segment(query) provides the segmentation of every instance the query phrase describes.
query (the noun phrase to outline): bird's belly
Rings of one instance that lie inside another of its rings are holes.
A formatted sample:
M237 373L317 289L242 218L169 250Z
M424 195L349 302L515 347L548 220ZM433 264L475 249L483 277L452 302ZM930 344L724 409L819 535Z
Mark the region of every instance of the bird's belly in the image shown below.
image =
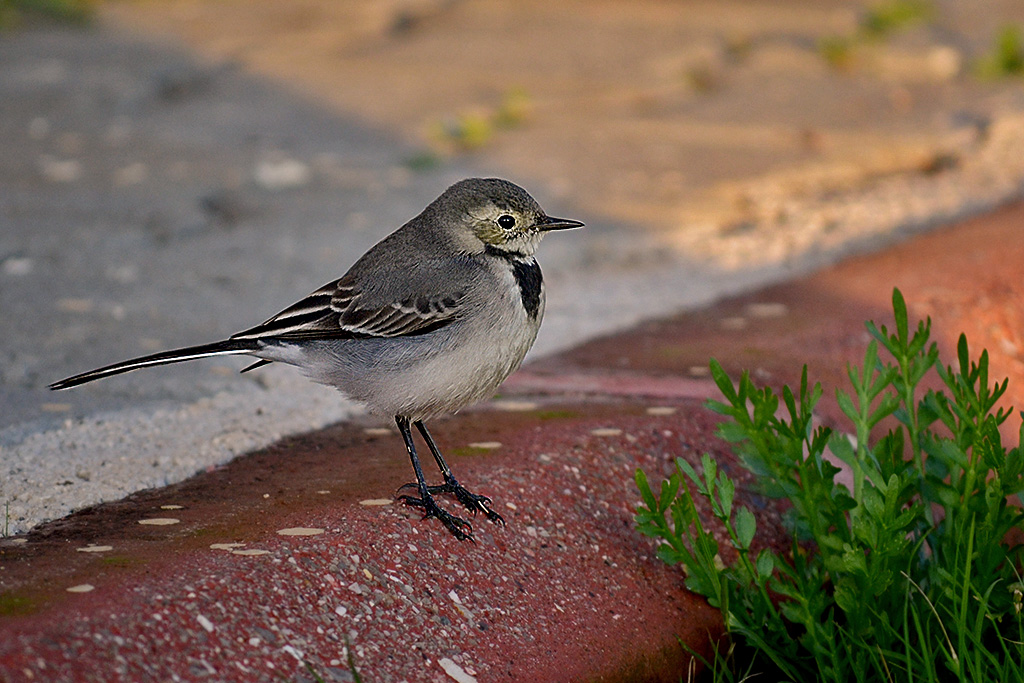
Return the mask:
M400 414L422 419L456 411L469 404L489 397L507 376L518 368L533 342L532 334L529 339L503 339L483 338L472 344L472 351L465 348L455 357L439 354L390 373L394 379L394 388L383 409L388 414Z
M400 338L323 340L279 347L272 359L296 365L313 380L337 388L350 397L365 404L372 410L389 416L402 415L415 419L424 419L456 411L469 404L490 396L505 378L518 368L536 338L537 324L517 320L512 325L503 320L488 326L474 322L460 321L426 335ZM521 313L513 308L508 315Z

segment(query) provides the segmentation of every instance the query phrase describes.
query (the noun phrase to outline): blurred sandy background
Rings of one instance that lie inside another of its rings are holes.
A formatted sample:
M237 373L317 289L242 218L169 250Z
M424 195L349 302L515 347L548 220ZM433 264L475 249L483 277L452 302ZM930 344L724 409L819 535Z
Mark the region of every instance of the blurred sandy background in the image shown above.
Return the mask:
M569 0L564 2L473 0L289 0L146 0L101 4L101 15L147 34L179 39L210 60L235 64L424 149L420 164L468 153L515 176L545 182L551 191L629 228L669 233L673 242L737 260L766 258L761 241L749 249L728 245L730 235L776 219L788 201L837 197L883 179L948 171L983 146L992 121L1024 111L1019 65L1012 66L1013 46L1000 48L1024 23L1024 4L1010 0L881 0L874 2L839 0L722 0ZM776 244L769 257L791 256L809 245L795 237L792 244Z

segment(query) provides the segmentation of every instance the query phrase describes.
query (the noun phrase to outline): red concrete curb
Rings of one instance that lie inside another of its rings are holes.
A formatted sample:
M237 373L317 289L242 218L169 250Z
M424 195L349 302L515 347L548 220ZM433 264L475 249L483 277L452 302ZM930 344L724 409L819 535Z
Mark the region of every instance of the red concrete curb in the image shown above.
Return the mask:
M696 460L704 450L729 459L712 436L714 417L694 401L680 401L650 416L641 402L602 401L543 405L529 412L478 410L440 424L436 431L461 479L491 496L509 524L505 529L474 518L477 543L459 543L438 524L398 505L360 505L360 500L386 496L410 476L398 436L368 436L359 425L345 425L291 440L178 485L82 512L31 533L27 544L3 547L5 616L0 624L0 678L7 680L285 680L347 680L346 638L364 680L452 680L444 667L486 680L678 680L690 659L676 637L704 651L721 626L714 610L682 588L682 574L653 558L652 543L637 534L631 519L638 496L631 478L638 465L659 477L677 455ZM316 536L280 536L279 529L322 529ZM155 517L180 519L178 525L146 526L139 521ZM467 445L482 437L501 443L493 449ZM88 584L95 590L70 594L66 589Z

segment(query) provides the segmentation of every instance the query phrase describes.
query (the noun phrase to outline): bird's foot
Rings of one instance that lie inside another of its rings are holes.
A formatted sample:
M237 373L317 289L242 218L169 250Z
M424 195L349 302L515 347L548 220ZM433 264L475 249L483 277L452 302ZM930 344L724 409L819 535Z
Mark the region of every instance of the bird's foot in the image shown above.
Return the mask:
M472 493L453 479L437 488L444 492L452 494L463 506L473 514L483 513L491 522L505 527L505 522L502 516L490 507L492 500L486 496Z
M490 507L492 500L486 496L472 493L464 487L453 477L448 477L443 485L427 486L427 493L432 494L451 494L468 510L474 515L482 513L493 523L503 526L507 525L502 516ZM409 483L400 488L417 487L416 483Z
M425 494L418 497L407 495L398 496L398 500L409 506L421 508L424 514L423 519L433 517L441 521L451 534L459 540L468 540L473 541L472 528L469 522L451 514L439 506L433 498L429 487Z

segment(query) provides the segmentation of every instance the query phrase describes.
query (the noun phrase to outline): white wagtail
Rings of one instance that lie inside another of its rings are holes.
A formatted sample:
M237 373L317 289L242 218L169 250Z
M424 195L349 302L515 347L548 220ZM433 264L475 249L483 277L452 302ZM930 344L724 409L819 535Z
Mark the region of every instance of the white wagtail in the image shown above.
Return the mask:
M334 387L378 412L394 417L406 445L416 477L417 496L403 495L398 499L423 510L425 518L436 517L460 540L473 538L471 524L439 507L431 494L450 493L471 513L483 512L492 523L505 524L488 497L469 492L456 480L422 421L458 409L492 394L501 382L519 366L536 337L544 311L545 297L541 271L533 255L547 231L582 227L579 221L549 217L527 191L502 179L467 179L454 184L417 216L369 250L343 277L327 284L261 324L222 341L168 351L129 360L70 377L50 385L55 391L140 368L221 355L243 354L259 358L242 373L275 361L296 366L311 379ZM444 483L435 487L426 484L410 428L414 423L440 468Z

